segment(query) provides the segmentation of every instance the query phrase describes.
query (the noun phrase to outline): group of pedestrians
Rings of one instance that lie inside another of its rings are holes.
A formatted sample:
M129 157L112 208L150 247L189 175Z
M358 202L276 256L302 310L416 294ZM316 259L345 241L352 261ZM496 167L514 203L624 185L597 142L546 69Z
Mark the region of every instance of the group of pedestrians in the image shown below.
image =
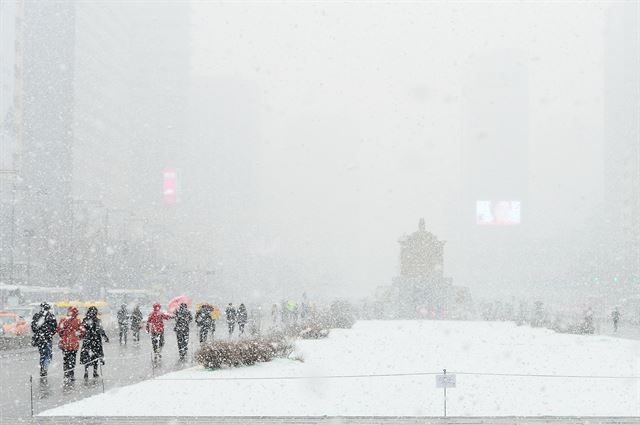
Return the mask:
M245 331L245 327L247 323L248 319L248 314L246 308L244 304L240 304L236 310L232 303L229 303L225 310L226 320L227 321L229 337L231 337L234 333L236 324L238 325L238 329L239 335L243 335Z
M84 318L80 321L78 308L72 306L68 308L66 316L58 322L48 303L42 302L39 311L32 317L31 328L33 333L32 344L39 349L40 378L45 381L53 355L53 338L57 333L60 338L58 345L63 354L63 369L65 386L72 385L75 380L74 372L76 366L78 349L80 351L80 364L84 366L84 380L89 379L89 369L93 368L93 378L99 377L98 369L104 362L103 342L110 342L98 314L98 310L94 305L88 308ZM187 360L190 326L194 318L186 303L180 304L173 315L162 312L160 303L154 303L153 308L144 325L145 330L151 337L154 362L160 361L165 339L165 321L175 319L174 330L176 334L179 357L181 361ZM135 343L140 340L140 331L143 327L143 315L138 305L129 314L127 307L124 303L117 312L117 320L120 345L126 345L128 332L131 328ZM200 343L205 343L210 333L212 341L215 330L215 323L219 316L219 311L212 305L205 303L199 307L195 317L196 324L199 328ZM232 337L237 323L239 335L243 335L248 319L247 309L243 303L236 309L230 302L225 311L229 337Z
M58 323L51 310L51 306L47 303L41 303L39 312L33 315L31 326L33 334L31 343L39 349L40 376L44 381L47 376L49 367L53 354L53 338L56 333L60 337L58 345L63 354L63 371L65 384L70 385L75 379L74 375L78 350L80 350L80 361L85 370L83 378L88 379L89 368L93 367L93 376L98 377L98 366L104 363L104 354L102 343L109 341L98 315L97 307L89 307L82 321L78 319L78 308L69 306L66 316Z
M204 302L199 307L197 311L195 320L196 324L199 328L199 337L200 343L205 343L210 334L213 341L216 326L216 321L219 319L220 313L216 307ZM238 335L243 335L245 331L245 327L248 321L248 312L243 302L237 308L230 302L225 309L225 316L229 337L233 336L237 324L238 328Z
M128 334L129 329L131 329L134 342L139 342L140 338L140 331L142 328L143 315L138 304L136 305L131 313L131 315L127 309L127 305L123 303L117 313L117 319L119 334L119 343L125 345L127 344Z

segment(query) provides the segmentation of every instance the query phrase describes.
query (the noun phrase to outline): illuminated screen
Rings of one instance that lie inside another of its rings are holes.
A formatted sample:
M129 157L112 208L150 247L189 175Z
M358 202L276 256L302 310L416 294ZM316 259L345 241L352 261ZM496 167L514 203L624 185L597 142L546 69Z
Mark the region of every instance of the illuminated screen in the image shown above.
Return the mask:
M516 225L520 224L521 218L521 206L520 201L507 201L502 200L498 201L476 201L476 223L479 225L490 225L503 226Z
M163 198L165 204L175 204L177 201L177 170L173 168L167 168L163 170Z

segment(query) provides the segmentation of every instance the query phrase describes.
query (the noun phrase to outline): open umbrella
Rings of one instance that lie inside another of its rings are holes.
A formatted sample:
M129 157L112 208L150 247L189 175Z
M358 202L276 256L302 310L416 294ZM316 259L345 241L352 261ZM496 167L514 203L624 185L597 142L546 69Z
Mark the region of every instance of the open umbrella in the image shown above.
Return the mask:
M176 297L175 297L169 301L168 306L168 311L171 313L178 309L179 305L183 303L187 304L188 307L191 307L192 303L192 299L185 295L181 295Z

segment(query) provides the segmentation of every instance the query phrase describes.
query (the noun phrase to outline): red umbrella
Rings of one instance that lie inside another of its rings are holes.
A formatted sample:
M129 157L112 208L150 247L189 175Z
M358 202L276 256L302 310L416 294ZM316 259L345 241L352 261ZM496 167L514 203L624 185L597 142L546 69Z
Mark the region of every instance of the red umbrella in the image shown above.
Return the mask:
M176 297L169 301L168 306L168 311L171 313L178 309L179 305L183 303L187 304L188 307L191 307L192 303L192 299L185 295L181 295Z

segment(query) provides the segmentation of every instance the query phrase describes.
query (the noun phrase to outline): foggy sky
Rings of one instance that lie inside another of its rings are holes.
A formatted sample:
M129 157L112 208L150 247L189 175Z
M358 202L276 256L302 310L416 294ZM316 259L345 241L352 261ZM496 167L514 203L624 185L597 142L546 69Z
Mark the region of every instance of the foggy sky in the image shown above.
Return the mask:
M522 206L528 225L522 243L529 237L552 238L566 232L584 230L602 203L603 95L603 33L606 4L567 2L562 4L376 3L363 4L321 3L196 3L192 7L192 70L194 78L229 81L251 88L251 118L244 122L252 139L238 145L238 173L246 164L254 180L245 196L251 197L248 219L255 223L248 252L270 267L255 269L259 279L282 279L288 272L291 285L314 291L328 287L338 295L367 294L380 284L388 284L398 268L398 236L416 230L418 218L425 217L428 229L447 242L446 274L458 278L456 255L460 229L456 200L461 189L460 148L463 117L463 85L473 73L474 58L509 50L523 58L528 74L528 185L528 203ZM219 130L211 128L211 139L192 142L194 146L210 144ZM458 281L454 283L479 289L473 282Z

